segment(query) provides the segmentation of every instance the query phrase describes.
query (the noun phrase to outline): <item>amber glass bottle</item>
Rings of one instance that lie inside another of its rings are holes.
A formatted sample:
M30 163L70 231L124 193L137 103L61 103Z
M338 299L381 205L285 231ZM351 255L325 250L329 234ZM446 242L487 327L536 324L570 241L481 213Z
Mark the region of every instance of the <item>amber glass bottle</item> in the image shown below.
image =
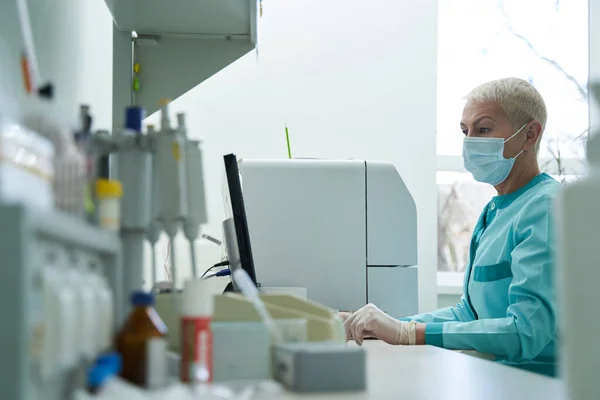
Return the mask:
M167 328L153 307L154 303L154 296L149 293L139 291L133 293L131 299L133 309L116 337L116 347L122 358L122 364L121 377L132 383L145 388L152 389L164 386L167 380Z

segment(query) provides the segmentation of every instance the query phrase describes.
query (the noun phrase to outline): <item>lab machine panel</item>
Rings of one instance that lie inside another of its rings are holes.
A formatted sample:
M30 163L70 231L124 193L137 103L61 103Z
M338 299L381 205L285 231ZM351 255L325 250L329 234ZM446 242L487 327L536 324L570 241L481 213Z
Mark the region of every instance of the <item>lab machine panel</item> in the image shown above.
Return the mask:
M413 199L393 165L388 163L359 160L241 160L242 185L258 283L265 287L306 287L308 298L339 310L356 310L369 302L375 302L393 315L405 316L417 312L417 244L416 209Z
M366 240L365 168L363 161L333 161L299 160L275 161L242 160L242 187L254 257L257 280L263 286L283 286L306 287L308 298L336 309L357 309L366 303Z
M389 163L368 161L366 165L367 205L367 230L368 244L367 253L369 266L406 266L417 265L417 218L416 205L411 195L395 167Z
M383 311L395 318L401 318L416 314L418 311L418 273L416 265L408 267L368 267L368 296L369 302L375 304Z

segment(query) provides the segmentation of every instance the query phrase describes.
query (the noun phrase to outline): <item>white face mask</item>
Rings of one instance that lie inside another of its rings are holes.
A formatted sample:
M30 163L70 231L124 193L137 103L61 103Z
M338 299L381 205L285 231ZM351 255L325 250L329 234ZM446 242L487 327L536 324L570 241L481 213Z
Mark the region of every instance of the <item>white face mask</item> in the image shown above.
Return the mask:
M465 137L463 144L463 156L465 169L471 173L476 181L487 183L494 186L504 182L510 173L518 156L525 150L522 149L515 157L508 159L504 158L504 144L513 138L525 128L526 123L509 138L505 140L501 138L495 138Z

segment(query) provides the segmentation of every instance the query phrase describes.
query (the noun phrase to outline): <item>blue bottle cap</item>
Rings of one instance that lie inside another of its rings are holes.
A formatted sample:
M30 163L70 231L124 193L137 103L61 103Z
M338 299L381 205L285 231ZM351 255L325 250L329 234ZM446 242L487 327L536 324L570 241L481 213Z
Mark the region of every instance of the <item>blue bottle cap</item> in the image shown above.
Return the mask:
M89 370L88 375L88 386L92 388L96 388L101 387L105 383L107 379L115 374L110 371L110 369L103 365L96 365Z
M151 293L146 292L142 291L137 291L132 294L131 298L131 302L133 306L153 306L154 304L154 295Z
M101 356L97 358L96 363L97 366L103 366L109 369L114 374L120 373L122 366L122 359L120 354L116 352L111 352Z
M136 132L141 132L142 128L142 122L145 116L145 110L138 106L131 106L126 109L125 118L125 128L132 130Z

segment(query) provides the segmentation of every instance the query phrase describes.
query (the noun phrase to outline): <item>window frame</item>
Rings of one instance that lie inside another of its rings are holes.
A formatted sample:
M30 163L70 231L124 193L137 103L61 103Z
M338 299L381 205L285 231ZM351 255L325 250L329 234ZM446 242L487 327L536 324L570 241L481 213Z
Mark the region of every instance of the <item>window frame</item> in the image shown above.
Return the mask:
M436 264L437 282L437 291L438 295L462 295L464 272L458 272L438 271ZM462 156L443 155L437 154L437 172L450 172L467 173L468 171L464 168ZM567 158L562 160L565 169L569 171L570 175L581 176L586 174L587 169L586 164L584 159L571 158ZM540 166L548 165L548 168L544 168L546 172L552 175L556 175L558 171L555 168L555 163L553 159L549 158L542 158L538 161Z

